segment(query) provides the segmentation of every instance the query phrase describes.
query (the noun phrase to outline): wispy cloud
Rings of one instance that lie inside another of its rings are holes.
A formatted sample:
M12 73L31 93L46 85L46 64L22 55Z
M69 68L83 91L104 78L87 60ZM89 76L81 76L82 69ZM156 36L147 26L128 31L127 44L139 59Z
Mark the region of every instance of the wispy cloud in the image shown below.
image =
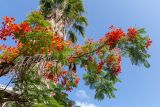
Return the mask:
M76 101L76 106L85 107L98 107L94 104L93 104L85 102Z
M89 97L86 93L86 91L82 90L80 90L76 92L76 97L83 99L88 99Z

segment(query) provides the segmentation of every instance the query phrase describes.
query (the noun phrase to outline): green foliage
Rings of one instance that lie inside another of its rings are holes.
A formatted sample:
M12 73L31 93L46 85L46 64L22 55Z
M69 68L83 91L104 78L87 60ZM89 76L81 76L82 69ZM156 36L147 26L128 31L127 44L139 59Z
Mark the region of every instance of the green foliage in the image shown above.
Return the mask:
M35 103L33 107L62 107L55 99L51 98L49 98L48 103L49 104L39 103Z
M34 26L38 26L36 25L43 27L47 27L51 24L47 21L46 21L45 17L39 12L35 11L36 12L32 12L32 13L28 15L27 20L30 24L30 25Z
M122 41L122 42L122 44L119 45L119 48L121 48L123 52L124 55L129 57L131 60L132 64L136 65L140 65L143 64L144 66L148 68L149 66L150 68L150 65L148 61L146 60L151 57L150 56L149 53L148 55L145 45L146 47L146 43L147 37L143 37L142 35L146 33L144 29L140 29L138 30L139 34L138 33L137 38L132 41L132 43L124 43L123 42L127 42L126 41Z
M114 86L116 82L120 82L119 81L117 77L113 75L112 71L108 69L107 74L106 71L99 73L97 71L97 65L94 61L93 63L88 61L89 64L87 66L87 70L88 72L84 74L83 79L84 77L85 83L85 84L90 86L91 89L95 89L96 90L95 93L95 98L99 100L103 100L106 94L108 98L113 98L115 97L114 92L115 90L116 92L116 90L115 86Z

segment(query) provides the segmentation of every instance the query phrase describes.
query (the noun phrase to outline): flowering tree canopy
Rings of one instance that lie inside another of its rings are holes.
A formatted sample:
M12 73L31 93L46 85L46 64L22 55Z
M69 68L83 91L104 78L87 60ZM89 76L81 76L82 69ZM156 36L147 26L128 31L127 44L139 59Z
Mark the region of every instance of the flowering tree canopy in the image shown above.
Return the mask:
M152 42L149 37L144 35L146 33L144 29L137 29L132 27L125 31L120 28L112 26L108 28L110 29L99 40L95 41L89 39L82 45L78 45L75 40L76 35L72 31L67 29L70 22L80 21L87 24L86 20L82 16L81 20L77 18L73 17L69 14L65 14L61 15L66 21L61 28L58 29L59 24L55 26L58 21L52 23L51 19L58 20L55 18L49 18L48 14L52 9L47 12L46 11L46 6L51 6L42 0L42 6L41 11L35 11L28 15L27 19L23 22L17 25L14 18L5 16L3 19L2 26L0 30L0 37L1 41L7 41L8 37L11 37L13 41L15 41L17 45L15 46L8 46L4 44L0 44L0 77L7 75L12 75L13 77L10 82L14 83L13 91L17 94L12 94L6 93L5 88L0 96L0 103L9 102L13 105L17 104L21 106L31 106L44 107L50 105L54 107L58 106L70 107L75 104L70 100L68 98L66 91L72 91L74 87L77 87L80 79L82 79L78 75L77 65L85 69L83 78L85 82L90 88L95 90L95 98L100 100L104 99L105 95L110 98L115 97L114 92L116 89L114 84L120 81L118 78L119 73L121 73L121 61L122 57L130 58L132 64L137 65L143 65L148 68L150 65L147 60L150 56L147 51ZM75 25L69 27L76 27L80 31L82 35L86 35L82 32L82 27ZM63 28L67 30L65 32L58 30ZM59 7L54 7L53 9L59 9ZM66 32L68 32L70 36L67 36ZM67 9L68 4L63 10ZM57 3L55 6L59 6Z

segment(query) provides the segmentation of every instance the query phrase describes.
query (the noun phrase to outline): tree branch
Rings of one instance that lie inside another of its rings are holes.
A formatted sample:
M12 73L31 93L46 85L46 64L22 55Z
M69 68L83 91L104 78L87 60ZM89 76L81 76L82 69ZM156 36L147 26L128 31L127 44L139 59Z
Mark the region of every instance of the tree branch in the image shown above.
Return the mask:
M97 48L89 52L82 54L83 55L72 57L75 58L80 58L91 53L93 53L97 51L98 50L99 50L105 46L108 41L107 40L103 43L105 44L103 44Z
M2 71L0 73L0 77L7 74L10 70L9 71L10 68L10 67L14 66L13 63L19 56L26 52L29 48L27 48L27 49L14 58L11 62L10 60L11 64L6 63L8 64L5 63L3 67L3 64L0 68L0 71L2 68ZM5 70L4 69L8 67L9 69Z

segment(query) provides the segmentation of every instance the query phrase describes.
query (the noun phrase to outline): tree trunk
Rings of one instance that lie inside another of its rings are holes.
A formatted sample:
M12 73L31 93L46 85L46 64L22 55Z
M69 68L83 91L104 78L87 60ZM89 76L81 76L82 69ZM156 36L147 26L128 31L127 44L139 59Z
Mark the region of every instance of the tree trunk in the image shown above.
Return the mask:
M65 41L66 39L66 29L67 21L64 17L64 11L66 4L66 3L65 1L63 5L57 5L54 9L53 7L52 12L50 16L49 21L51 24L53 32L57 33L58 35L64 38Z

